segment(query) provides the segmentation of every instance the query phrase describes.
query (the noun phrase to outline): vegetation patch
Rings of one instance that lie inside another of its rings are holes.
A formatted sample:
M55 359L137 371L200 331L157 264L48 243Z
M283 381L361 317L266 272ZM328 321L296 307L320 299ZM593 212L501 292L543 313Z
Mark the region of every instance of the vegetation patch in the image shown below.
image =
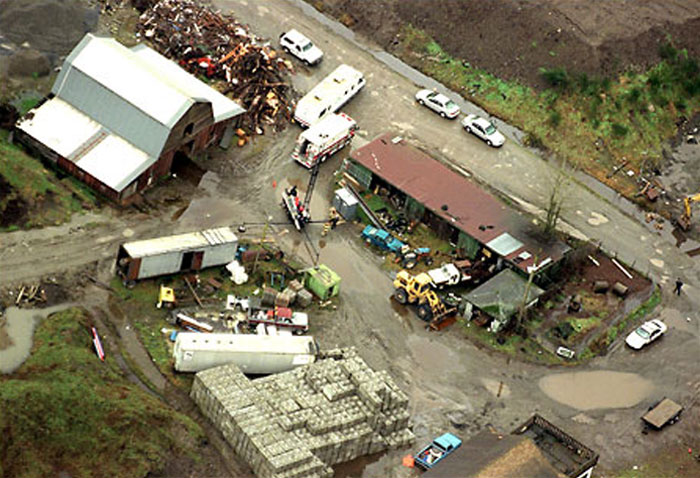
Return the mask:
M84 185L70 176L60 181L53 172L44 167L41 161L29 155L16 145L7 142L7 132L0 130L0 191L0 231L32 228L60 224L70 219L73 213L96 207L97 201L95 195Z
M187 417L176 412L159 400L128 381L109 354L105 362L100 362L93 351L89 317L80 309L74 308L48 316L35 330L33 351L25 363L13 374L0 377L0 475L16 477L56 476L62 473L75 477L101 476L138 477L162 470L170 456L192 454L185 442L200 441L203 436L201 428Z
M450 56L422 30L409 25L402 28L397 52L405 61L453 89L488 111L525 131L530 145L546 148L562 156L571 164L582 169L631 198L638 189L635 181L623 174L607 177L613 167L628 159L629 168L649 170L661 164L663 144L675 135L680 117L691 117L700 112L700 70L696 59L688 56L687 51L675 49L671 43L664 44L660 51L662 62L643 72L628 71L617 78L599 78L567 71L561 67L540 70L540 74L550 87L541 92L514 81L506 81Z

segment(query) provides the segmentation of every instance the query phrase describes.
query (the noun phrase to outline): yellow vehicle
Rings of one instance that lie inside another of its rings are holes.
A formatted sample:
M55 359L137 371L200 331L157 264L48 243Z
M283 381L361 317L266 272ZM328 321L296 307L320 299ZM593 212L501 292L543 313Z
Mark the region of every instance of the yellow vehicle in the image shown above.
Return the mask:
M682 214L677 221L680 228L685 231L689 230L691 226L691 220L692 214L691 203L696 202L700 202L700 193L694 195L685 197L683 201L683 210Z
M176 302L174 289L172 288L161 285L159 290L158 301L156 306L159 310L164 305L168 308L172 308Z
M424 272L414 276L405 270L401 270L397 275L393 283L395 288L393 298L402 305L409 304L413 304L417 305L417 314L420 319L427 322L435 321L439 321L455 312L455 308L447 306L431 287L431 279L429 275Z

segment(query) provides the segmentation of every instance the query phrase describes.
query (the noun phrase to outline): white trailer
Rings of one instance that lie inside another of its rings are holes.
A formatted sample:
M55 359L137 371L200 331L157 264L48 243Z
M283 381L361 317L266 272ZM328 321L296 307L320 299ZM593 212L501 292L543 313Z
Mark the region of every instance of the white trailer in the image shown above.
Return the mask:
M328 115L336 112L362 89L365 84L365 79L362 73L352 67L343 64L337 68L302 98L298 101L294 115L294 120L304 127L308 127L320 121Z
M441 289L447 286L457 285L471 279L471 275L465 272L465 269L459 267L453 263L448 263L436 268L428 271L427 273L431 279L431 284L434 288Z
M301 133L298 138L292 154L293 159L308 168L312 168L318 161L324 162L330 156L350 143L357 128L357 123L344 113L330 115Z
M126 282L180 272L204 269L204 268L226 264L235 258L238 246L238 238L229 226L215 229L126 243L120 246L117 257L117 272Z
M212 334L190 333L184 332L177 335L173 352L175 363L175 370L179 372L196 372L234 362L245 374L268 374L281 372L314 362L319 351L317 343L310 336L280 336L245 334L216 333Z

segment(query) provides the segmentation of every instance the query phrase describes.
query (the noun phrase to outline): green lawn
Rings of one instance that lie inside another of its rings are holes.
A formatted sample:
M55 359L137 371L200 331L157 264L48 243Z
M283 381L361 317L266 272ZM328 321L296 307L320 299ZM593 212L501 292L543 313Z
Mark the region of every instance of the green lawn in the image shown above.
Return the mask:
M617 175L611 179L605 177L612 167L627 158L632 166L648 170L662 161L662 147L677 131L676 122L681 116L690 117L700 112L700 69L696 60L669 45L660 47L662 62L646 71L625 73L616 78L597 78L560 69L542 70L542 78L551 86L543 91L537 91L516 81L506 81L449 55L423 31L408 25L403 28L397 52L405 61L453 89L493 114L524 130L531 145L545 147L564 158L571 164L610 184L628 195L636 191L636 184L624 174Z
M100 362L93 351L90 330L90 319L82 309L74 308L48 316L36 329L32 354L15 373L0 378L0 476L24 477L57 476L62 471L74 477L109 476L114 477L142 477L162 469L167 459L174 455L192 456L183 443L201 440L203 433L199 426L187 417L176 412L167 405L127 380L108 350L106 362Z

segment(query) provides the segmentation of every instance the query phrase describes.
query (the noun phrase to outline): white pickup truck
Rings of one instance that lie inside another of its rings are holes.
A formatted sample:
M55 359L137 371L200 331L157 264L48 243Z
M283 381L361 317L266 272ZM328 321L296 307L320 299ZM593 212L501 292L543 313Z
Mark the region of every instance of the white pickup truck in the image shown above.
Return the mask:
M441 289L448 286L453 286L469 280L473 277L466 272L472 264L468 261L460 261L455 263L448 263L427 272L431 279L431 283L434 288Z

